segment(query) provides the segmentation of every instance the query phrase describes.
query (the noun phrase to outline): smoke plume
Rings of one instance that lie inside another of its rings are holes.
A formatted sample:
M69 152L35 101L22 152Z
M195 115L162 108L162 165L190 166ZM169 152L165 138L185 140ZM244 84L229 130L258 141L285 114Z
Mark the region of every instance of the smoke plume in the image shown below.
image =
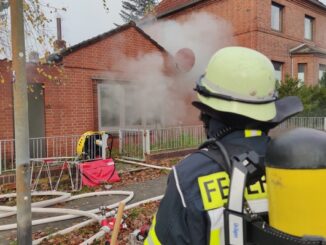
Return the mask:
M195 13L180 21L169 20L165 21L158 21L141 27L148 35L166 49L171 56L175 55L177 51L183 48L189 48L195 53L195 63L191 71L184 73L180 72L172 76L164 71L164 58L160 52L139 55L137 58L132 58L125 57L115 64L115 69L120 70L132 77L133 82L120 84L125 88L116 89L124 90L124 95L120 97L124 104L124 114L125 126L137 126L143 124L159 127L192 124L198 121L198 112L192 109L190 103L195 98L195 94L193 90L196 79L205 72L205 68L211 56L219 49L223 47L233 45L232 32L231 26L223 20L207 13ZM117 111L114 113L117 117L121 112L121 105L116 107ZM110 106L111 114L113 109Z

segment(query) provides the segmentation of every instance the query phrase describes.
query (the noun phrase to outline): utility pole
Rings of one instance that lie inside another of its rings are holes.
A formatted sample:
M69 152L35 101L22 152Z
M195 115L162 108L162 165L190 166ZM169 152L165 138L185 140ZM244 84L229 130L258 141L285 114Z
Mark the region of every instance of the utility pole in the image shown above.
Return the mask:
M10 3L12 48L13 72L13 84L14 106L15 147L16 169L16 181L17 203L17 240L19 245L28 245L32 244L31 206L30 179L29 156L29 136L28 113L28 100L27 93L26 70L25 47L23 8L23 0L11 0Z

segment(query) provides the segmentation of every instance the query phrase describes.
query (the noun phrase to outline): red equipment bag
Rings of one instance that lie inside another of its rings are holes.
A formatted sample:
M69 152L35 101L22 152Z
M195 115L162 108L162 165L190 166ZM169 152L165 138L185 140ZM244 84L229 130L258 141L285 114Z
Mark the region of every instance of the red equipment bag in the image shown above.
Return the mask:
M96 160L91 162L83 163L80 164L80 170L82 177L82 181L83 185L88 185L86 186L92 187L97 186L103 183L109 183L118 182L120 181L120 177L119 177L117 172L115 169L115 164L111 158L110 159L100 160Z

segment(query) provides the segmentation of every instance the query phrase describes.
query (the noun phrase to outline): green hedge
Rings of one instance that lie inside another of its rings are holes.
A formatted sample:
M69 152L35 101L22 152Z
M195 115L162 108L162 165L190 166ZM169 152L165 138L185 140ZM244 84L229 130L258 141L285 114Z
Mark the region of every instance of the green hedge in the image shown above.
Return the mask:
M278 90L280 98L287 96L296 96L300 97L302 102L304 106L304 111L298 115L301 116L319 116L323 117L326 116L326 72L320 81L318 85L312 86L306 85L302 85L302 83L299 79L293 78L287 75L284 81L278 83Z

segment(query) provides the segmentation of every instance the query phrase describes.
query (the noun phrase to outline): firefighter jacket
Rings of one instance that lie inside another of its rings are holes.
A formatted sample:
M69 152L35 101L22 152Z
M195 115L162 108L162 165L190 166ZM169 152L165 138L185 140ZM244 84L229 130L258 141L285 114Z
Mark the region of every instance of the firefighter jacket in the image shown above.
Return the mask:
M222 164L224 160L220 151L217 151L217 159L214 160L202 152L208 149L203 149L188 156L175 166L169 176L167 186L166 192L160 204L159 209L154 218L147 238L144 244L156 245L161 244L173 245L194 244L202 245L207 244L224 244L223 216L224 205L227 203L229 188L229 176L226 172ZM267 145L270 138L260 131L235 131L220 139L220 141L226 149L230 158L252 150L259 154L262 163L263 163ZM261 180L246 188L245 195L249 205L254 211L258 212L267 211L265 182L264 177Z

